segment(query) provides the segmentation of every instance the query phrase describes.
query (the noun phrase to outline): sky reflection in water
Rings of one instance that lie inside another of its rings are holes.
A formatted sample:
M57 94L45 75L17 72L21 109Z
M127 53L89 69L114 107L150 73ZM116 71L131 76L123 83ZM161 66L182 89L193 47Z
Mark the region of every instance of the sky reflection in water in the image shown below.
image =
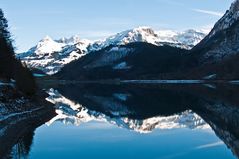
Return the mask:
M68 125L58 122L55 123L49 127L45 125L37 129L32 149L30 153L30 158L105 158L136 158L140 159L149 158L192 158L196 159L207 158L213 159L214 158L233 158L232 154L220 139L219 140L211 129L198 130L191 130L186 128L166 130L156 130L151 133L146 134L142 134L117 127L111 124L92 121L94 122L85 123L79 126Z

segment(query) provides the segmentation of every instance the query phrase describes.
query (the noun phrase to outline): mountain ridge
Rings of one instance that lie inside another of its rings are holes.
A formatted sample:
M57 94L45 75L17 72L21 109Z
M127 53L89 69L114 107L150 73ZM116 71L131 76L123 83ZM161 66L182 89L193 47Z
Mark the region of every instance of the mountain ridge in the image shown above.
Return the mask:
M39 69L47 74L51 75L56 73L63 67L67 64L82 57L90 52L98 51L110 46L126 45L130 43L139 42L143 42L152 44L158 46L166 45L170 45L174 47L189 49L201 40L205 35L205 33L194 30L188 30L183 32L179 32L166 30L162 30L157 32L152 29L148 27L140 27L128 30L127 30L111 36L103 40L93 41L82 39L78 36L74 36L70 38L62 38L58 40L54 40L48 36L43 39L35 46L25 53L17 54L17 57L27 64L29 67Z

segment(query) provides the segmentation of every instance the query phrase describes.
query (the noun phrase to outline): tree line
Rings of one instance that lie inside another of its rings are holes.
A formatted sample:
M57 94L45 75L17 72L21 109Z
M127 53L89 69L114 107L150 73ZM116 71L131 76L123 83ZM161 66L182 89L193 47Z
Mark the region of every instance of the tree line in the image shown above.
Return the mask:
M12 79L16 81L16 86L19 90L28 95L32 95L35 93L36 89L36 85L35 80L31 72L27 67L27 66L20 61L21 60L16 59L15 54L15 49L13 45L13 40L9 31L8 21L5 17L3 12L1 8L0 11L0 78L6 80L10 81Z

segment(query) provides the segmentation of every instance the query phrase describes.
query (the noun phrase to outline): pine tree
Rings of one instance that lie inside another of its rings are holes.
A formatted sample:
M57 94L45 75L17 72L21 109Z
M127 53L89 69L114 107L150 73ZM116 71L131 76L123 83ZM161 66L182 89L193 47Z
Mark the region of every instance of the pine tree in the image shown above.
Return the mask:
M11 39L11 35L9 31L8 30L8 22L4 16L3 12L0 8L0 78L4 78L9 80L11 79L15 79L16 81L16 85L18 89L28 95L32 95L35 93L36 87L35 80L30 70L25 66L20 61L15 58L15 54L13 45L12 44L13 40Z
M1 8L0 11L0 37L1 37L5 40L6 44L8 47L8 49L10 49L13 55L14 51L14 49L12 45L12 41L10 32L8 30L9 26L8 28L8 22L4 15L3 11L2 10Z
M5 17L4 16L3 12L0 8L0 76L2 76L8 79L10 79L13 74L13 70L14 54L14 49L12 45L12 41L10 33L8 30L8 23Z

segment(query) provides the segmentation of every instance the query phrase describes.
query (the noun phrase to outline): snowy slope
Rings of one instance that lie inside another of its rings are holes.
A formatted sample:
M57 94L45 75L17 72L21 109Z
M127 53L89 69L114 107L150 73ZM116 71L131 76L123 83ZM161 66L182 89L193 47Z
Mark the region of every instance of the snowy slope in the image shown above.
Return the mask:
M134 29L128 30L109 37L103 40L100 40L93 42L86 40L81 39L79 36L74 36L70 38L63 38L58 40L54 40L48 36L43 39L35 46L25 53L17 54L18 57L23 61L30 67L39 69L48 74L52 74L56 73L66 64L78 59L88 53L94 51L100 50L108 46L127 45L125 44L136 42L144 42L153 44L159 46L166 44L177 47L188 49L190 49L200 41L205 35L204 33L193 30L188 30L184 32L179 32L167 30L155 31L148 27L139 27Z
M193 30L191 29L192 30L187 30L183 32L180 32L172 38L176 39L177 43L184 45L186 49L188 45L189 46L188 49L189 49L198 44L206 35L206 33L205 32Z
M87 53L87 46L89 45L90 41L86 40L70 39L63 39L56 41L47 36L38 43L37 45L26 52L21 54L17 54L18 59L19 58L24 62L31 68L35 68L39 69L48 74L53 74L57 72L66 64L78 59L83 56Z
M113 45L124 45L129 43L138 42L144 42L149 43L160 46L164 44L168 44L177 47L188 49L190 49L203 39L206 35L205 33L199 31L193 30L187 30L183 32L179 32L170 30L165 30L155 31L151 28L147 27L139 27L133 29L121 32L115 35L109 37L103 40L96 41L96 42L91 45L90 46L90 50L99 50L108 46Z

